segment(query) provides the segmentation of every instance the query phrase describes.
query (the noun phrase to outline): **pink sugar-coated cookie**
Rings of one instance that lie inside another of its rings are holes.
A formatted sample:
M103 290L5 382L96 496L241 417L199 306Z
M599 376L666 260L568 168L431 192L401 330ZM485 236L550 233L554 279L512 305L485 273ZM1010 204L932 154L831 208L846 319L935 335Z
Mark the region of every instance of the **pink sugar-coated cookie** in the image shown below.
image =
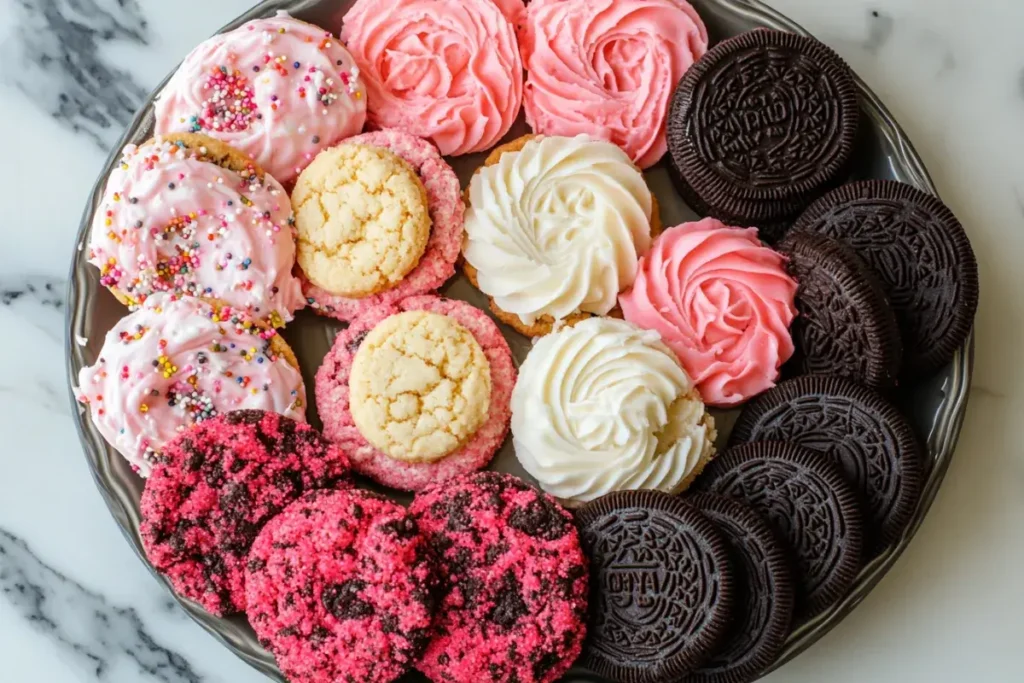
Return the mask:
M244 570L250 547L263 524L309 489L350 487L349 464L343 452L320 435L314 428L274 413L257 410L241 410L221 415L196 425L167 444L142 493L140 533L147 556L156 569L166 576L178 594L195 601L213 614L221 616L246 609Z
M417 266L395 287L363 298L350 298L332 294L302 277L303 289L308 304L319 313L345 321L350 321L372 308L389 305L407 297L432 292L453 276L462 243L465 207L458 178L453 170L443 159L435 146L428 141L397 130L383 130L351 137L344 142L385 148L401 157L415 169L426 190L432 227L426 249Z
M414 519L402 506L365 491L310 491L269 522L254 541L247 565L246 588L249 620L264 647L270 649L288 680L309 683L390 683L411 667L426 646L433 615L436 587L427 544Z
M520 112L523 90L523 67L514 26L504 14L512 10L510 1L474 0L357 0L344 16L341 35L360 69L368 92L368 122L375 127L401 129L433 141L446 156L481 152L494 146L508 132Z
M333 146L339 139L361 132L366 118L366 94L355 61L339 39L323 29L280 12L275 17L251 20L233 31L213 36L191 51L165 86L155 103L155 133L160 134L178 132L198 132L217 138L251 155L261 167L288 186L321 150Z
M550 683L564 674L580 654L585 634L588 588L588 569L571 516L551 498L511 475L494 472L481 472L430 487L416 496L410 508L435 552L442 592L432 639L416 667L432 680L459 683L497 682Z
M380 307L368 311L340 333L317 373L315 388L318 410L324 425L324 435L347 452L355 470L387 486L399 489L417 491L433 483L444 481L481 469L489 463L507 435L510 416L511 393L516 379L516 372L509 347L497 326L485 313L464 302L431 296L407 298L394 307ZM396 461L370 445L356 427L350 408L348 382L353 360L361 342L378 323L397 313L417 310L429 311L448 316L469 330L483 349L489 363L491 378L491 398L486 421L466 444L442 459L427 464Z

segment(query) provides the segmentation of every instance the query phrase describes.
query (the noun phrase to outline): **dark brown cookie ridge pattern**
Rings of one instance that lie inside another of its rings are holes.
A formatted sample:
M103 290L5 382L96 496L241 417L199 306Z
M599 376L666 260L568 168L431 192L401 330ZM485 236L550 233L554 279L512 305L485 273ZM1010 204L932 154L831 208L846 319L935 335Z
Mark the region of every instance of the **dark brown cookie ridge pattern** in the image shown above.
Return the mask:
M655 491L624 491L606 495L580 509L577 516L581 542L591 564L591 604L588 632L581 662L597 674L624 683L659 683L673 681L702 664L722 641L729 625L733 600L733 576L726 541L710 521L681 499Z
M733 621L725 642L703 666L682 679L677 683L747 683L756 679L773 663L784 645L790 629L795 604L795 587L791 562L782 542L763 519L750 508L735 500L709 493L695 493L685 497L686 502L694 506L715 525L727 540L736 573Z
M822 234L846 243L873 269L882 283L899 322L905 350L904 372L911 375L927 375L943 367L967 338L977 309L979 290L977 262L965 231L951 211L937 197L896 181L871 180L847 184L831 192L810 206L797 220L794 229Z
M859 122L856 88L849 68L835 52L812 38L785 32L759 29L722 41L686 72L673 97L668 120L668 142L671 162L697 195L712 210L752 221L767 221L796 216L814 198L837 184L847 168Z
M866 531L874 550L895 542L909 522L920 496L923 479L923 458L918 440L909 421L891 404L875 392L839 377L807 376L783 382L745 405L730 435L730 445L756 441L786 441L828 454L838 462L846 479L852 484L864 503Z
M745 504L763 517L787 545L794 558L797 584L797 616L807 618L822 611L848 592L862 564L863 524L859 501L852 487L844 479L837 465L817 452L795 445L778 442L755 442L731 448L711 462L695 483L695 490L723 495Z
M797 316L790 329L797 350L785 369L789 375L839 375L876 389L888 389L894 386L898 376L902 354L899 332L894 314L876 276L854 252L841 243L823 236L807 233L790 233L778 244L778 250L789 257L788 269L799 284L796 298Z

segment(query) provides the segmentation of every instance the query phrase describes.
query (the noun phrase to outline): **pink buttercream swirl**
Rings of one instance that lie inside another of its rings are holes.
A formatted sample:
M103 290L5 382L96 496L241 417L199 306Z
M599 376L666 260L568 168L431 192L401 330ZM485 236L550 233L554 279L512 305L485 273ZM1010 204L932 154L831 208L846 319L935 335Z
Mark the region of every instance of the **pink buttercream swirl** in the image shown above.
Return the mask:
M609 140L624 149L636 164L645 169L658 161L666 151L666 117L673 90L687 69L707 51L708 34L697 12L684 0L536 0L528 6L526 22L521 35L521 49L528 73L524 95L527 122L538 134L572 136L583 133Z
M505 135L518 115L522 99L522 65L514 28L491 0L358 0L345 16L341 34L360 69L368 91L369 121L378 127L395 128L432 140L444 155L458 155L489 149Z
M760 243L756 229L730 227L711 217L668 229L655 241L649 253L640 262L639 273L632 288L619 297L625 318L641 327L657 331L677 355L707 404L722 406L736 405L774 386L781 366L795 351L788 327L797 313L794 303L798 283L785 272L785 257Z

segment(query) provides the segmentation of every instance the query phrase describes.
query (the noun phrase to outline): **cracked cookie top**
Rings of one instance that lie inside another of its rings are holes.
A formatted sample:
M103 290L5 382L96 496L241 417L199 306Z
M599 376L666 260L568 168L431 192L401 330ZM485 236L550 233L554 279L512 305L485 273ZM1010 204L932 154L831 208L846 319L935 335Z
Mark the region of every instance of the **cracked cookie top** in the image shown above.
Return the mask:
M480 345L471 332L451 317L427 311L409 311L389 317L375 327L362 342L355 356L350 378L351 410L355 424L367 441L393 459L411 462L432 462L444 457L468 441L486 420L491 392L491 379L489 363Z
M292 196L298 234L298 262L307 277L316 285L334 294L351 297L365 297L393 287L415 268L424 252L431 232L431 223L426 192L415 170L399 156L385 149L355 144L342 144L320 153L299 177Z

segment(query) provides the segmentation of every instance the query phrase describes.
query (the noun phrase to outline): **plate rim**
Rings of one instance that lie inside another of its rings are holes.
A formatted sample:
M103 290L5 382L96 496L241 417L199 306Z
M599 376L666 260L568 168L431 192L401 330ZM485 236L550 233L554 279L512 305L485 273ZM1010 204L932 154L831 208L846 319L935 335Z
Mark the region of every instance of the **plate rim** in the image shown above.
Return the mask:
M175 67L147 97L107 157L86 202L75 239L65 294L66 301L64 351L68 393L76 429L93 479L109 511L137 557L196 623L254 669L273 679L284 681L269 653L253 653L241 644L239 625L208 614L196 604L177 595L147 559L131 520L138 514L109 484L103 453L108 448L76 397L75 384L80 369L86 364L80 340L91 286L83 277L89 266L82 256L97 203L107 179L122 150L149 117L156 96L174 73ZM763 676L795 658L830 631L864 600L905 551L925 519L954 456L967 409L974 364L975 330L973 324L969 335L950 363L951 375L940 389L945 395L933 429L924 441L930 458L934 458L912 520L898 540L861 569L853 588L845 597L791 633L782 652ZM878 133L886 139L909 176L908 182L934 195L940 196L921 158L899 123L869 86L854 71L854 79L862 109L872 120ZM758 0L705 0L766 26L807 36L815 37L795 21ZM216 35L252 19L285 9L293 11L318 4L319 0L264 0L215 31Z

